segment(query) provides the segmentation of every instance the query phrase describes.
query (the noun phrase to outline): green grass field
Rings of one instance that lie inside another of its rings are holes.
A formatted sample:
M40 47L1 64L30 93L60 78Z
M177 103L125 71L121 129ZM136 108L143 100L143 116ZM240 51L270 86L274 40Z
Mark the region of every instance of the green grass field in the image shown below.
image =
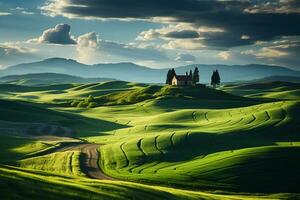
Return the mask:
M239 85L228 85L218 89L195 87L180 88L169 86L138 84L118 81L90 84L68 84L40 86L27 86L8 84L0 84L0 194L1 199L182 199L291 199L300 198L300 167L300 116L300 85L285 83L275 83ZM77 144L89 144L99 144L99 160L96 160L104 173L117 180L98 180L89 178L82 164L85 152L83 148L75 148Z

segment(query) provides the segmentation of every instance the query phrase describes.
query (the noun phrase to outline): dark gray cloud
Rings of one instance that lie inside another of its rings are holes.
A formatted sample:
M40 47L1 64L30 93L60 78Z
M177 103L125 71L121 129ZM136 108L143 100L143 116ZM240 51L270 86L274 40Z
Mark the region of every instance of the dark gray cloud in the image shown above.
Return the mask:
M216 46L220 48L228 48L236 46L252 44L258 41L269 41L284 36L295 36L300 34L300 26L298 25L300 21L300 6L297 0L281 1L276 0L264 1L247 0L242 1L234 0L223 1L211 0L184 0L175 0L171 1L167 0L129 0L125 1L121 0L92 0L88 1L82 0L54 0L42 7L42 10L50 15L60 15L72 18L95 18L142 19L148 20L159 17L162 19L155 21L162 22L167 18L174 22L183 22L190 23L197 27L204 26L222 28L225 32L214 34L206 34L204 42L206 46ZM185 34L173 32L168 34L169 38L186 37L196 37L196 33L189 32L189 36ZM242 39L243 34L249 36L248 39Z
M164 35L164 37L173 38L179 39L192 38L197 38L199 37L199 33L195 31L191 30L184 30L182 31L177 31L169 32Z
M76 42L72 35L71 37L70 31L71 27L67 24L58 24L53 28L52 28L45 30L41 36L39 38L31 40L29 41L34 41L40 43L58 44L65 45L72 44L76 44Z

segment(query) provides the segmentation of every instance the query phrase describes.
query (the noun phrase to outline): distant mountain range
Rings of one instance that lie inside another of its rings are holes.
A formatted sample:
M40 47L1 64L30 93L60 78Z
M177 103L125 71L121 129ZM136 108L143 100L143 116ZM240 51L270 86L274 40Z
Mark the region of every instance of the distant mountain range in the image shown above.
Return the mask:
M23 85L43 85L54 84L75 83L94 83L98 82L111 81L116 79L108 78L82 78L82 77L63 74L51 73L36 73L34 74L13 75L3 76L5 77L0 77L0 83L20 84Z
M86 65L70 59L58 58L52 58L37 62L21 64L10 67L0 71L0 76L35 73L54 73L65 74L87 78L102 77L134 82L153 83L164 83L168 69L154 69L130 63L125 63ZM194 64L175 68L177 74L185 74L186 71L192 70L197 66L200 72L200 81L204 83L210 82L210 78L213 71L214 70L218 69L222 82L228 82L258 79L270 76L300 76L300 71L292 70L284 67L254 64L248 65L212 65Z

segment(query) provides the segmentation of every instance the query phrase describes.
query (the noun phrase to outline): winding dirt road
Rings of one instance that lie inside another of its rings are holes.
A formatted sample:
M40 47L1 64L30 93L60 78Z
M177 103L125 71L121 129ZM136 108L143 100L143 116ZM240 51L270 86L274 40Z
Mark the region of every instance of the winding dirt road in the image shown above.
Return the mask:
M88 144L83 147L79 150L83 153L83 159L81 165L82 169L85 174L91 178L105 180L116 180L104 174L100 167L99 168L98 162L100 159L100 154L97 149L101 145L93 144Z
M80 159L80 166L82 170L88 177L96 179L105 180L115 180L115 179L104 174L100 167L99 168L98 162L100 159L100 154L97 149L102 145L100 144L95 144L79 142L65 142L58 146L43 152L38 153L34 156L39 156L48 154L50 153L68 151L80 151L83 155Z

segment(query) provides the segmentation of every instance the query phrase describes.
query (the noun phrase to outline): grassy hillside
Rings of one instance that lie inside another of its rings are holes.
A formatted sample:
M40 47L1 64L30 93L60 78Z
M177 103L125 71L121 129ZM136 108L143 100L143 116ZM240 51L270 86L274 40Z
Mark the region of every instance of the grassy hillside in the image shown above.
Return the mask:
M50 154L44 156L40 156L32 158L29 158L19 161L19 166L25 168L34 169L52 172L53 173L58 173L66 175L83 176L85 176L84 175L80 168L80 152L76 151L67 151L65 152L58 152Z
M298 83L294 83L278 81L273 82L254 83L242 84L236 84L226 85L223 89L224 91L237 95L239 95L252 98L260 98L277 99L292 100L296 100L300 98L300 84Z
M251 102L252 100L237 96L226 93L220 90L216 90L199 86L200 87L186 87L162 86L153 85L151 86L141 87L135 88L128 90L122 91L118 91L96 97L92 95L86 98L70 101L70 106L85 107L95 107L99 106L120 105L133 104L149 100L178 100L182 101L186 100L197 101L209 100L226 101L238 101Z
M238 194L233 196L229 194L213 194L206 192L201 192L176 189L171 189L166 187L154 186L150 186L136 183L117 181L102 181L58 175L36 170L29 170L5 166L0 166L0 187L1 197L5 199L105 199L103 200L117 199L124 200L139 199L160 200L171 199L175 200L182 199L186 200L207 199L215 200L222 199L230 200L271 199L281 198L286 199L295 197L295 194L285 194L257 196L246 194Z
M278 81L285 82L296 83L300 83L300 77L298 76L268 76L260 79L258 79L251 81L248 82L253 83L258 83L273 82Z
M119 124L102 119L94 119L89 117L85 117L77 114L64 111L46 108L38 104L9 100L0 100L0 130L13 135L32 136L51 135L55 136L74 137L82 135L101 135L102 132L126 127L126 125Z
M0 165L0 180L0 194L5 194L4 199L19 199L29 197L59 199L141 199L181 199L294 199L299 197L299 181L300 137L298 133L300 129L300 99L297 95L292 98L282 97L282 93L289 93L297 89L299 85L284 82L241 85L228 85L220 89L197 87L179 87L141 84L118 81L100 83L51 85L41 86L0 85L2 101L0 99ZM87 154L83 149L82 144L95 146L96 158L92 158L106 174L118 180L90 180L85 166ZM272 97L277 93L281 98ZM95 102L95 106L88 105Z
M242 108L218 110L198 110L176 111L170 113L154 115L129 121L133 127L115 132L116 137L119 136L118 141L101 148L102 156L101 164L108 174L125 179L160 182L166 184L186 186L201 188L241 190L267 191L275 191L281 188L282 192L297 191L296 182L300 177L294 177L293 181L287 181L292 185L283 185L282 180L285 172L287 178L297 171L296 165L299 155L297 144L289 143L300 139L297 133L299 129L299 119L296 114L300 111L298 102L277 102ZM281 172L283 166L279 165L268 176L267 173L261 181L265 183L273 181L268 187L247 181L251 174L257 174L257 179L261 176L259 171L264 166L269 167L268 162L280 163L292 156L297 156L292 158L289 167L289 171ZM250 160L258 165L249 171L244 171L249 165ZM225 159L229 161L221 165L218 154L222 155L221 160ZM218 185L212 182L211 177L218 177ZM278 180L271 175L275 173L280 174ZM283 149L277 142L286 142ZM266 160L260 160L260 157L265 158L270 157L270 161ZM227 176L221 178L222 173ZM223 171L219 172L220 166ZM200 174L202 167L204 171ZM245 157L245 161L240 159ZM230 171L225 170L230 167ZM290 150L292 155L288 154ZM201 178L197 177L201 174ZM206 174L211 169L210 173Z

